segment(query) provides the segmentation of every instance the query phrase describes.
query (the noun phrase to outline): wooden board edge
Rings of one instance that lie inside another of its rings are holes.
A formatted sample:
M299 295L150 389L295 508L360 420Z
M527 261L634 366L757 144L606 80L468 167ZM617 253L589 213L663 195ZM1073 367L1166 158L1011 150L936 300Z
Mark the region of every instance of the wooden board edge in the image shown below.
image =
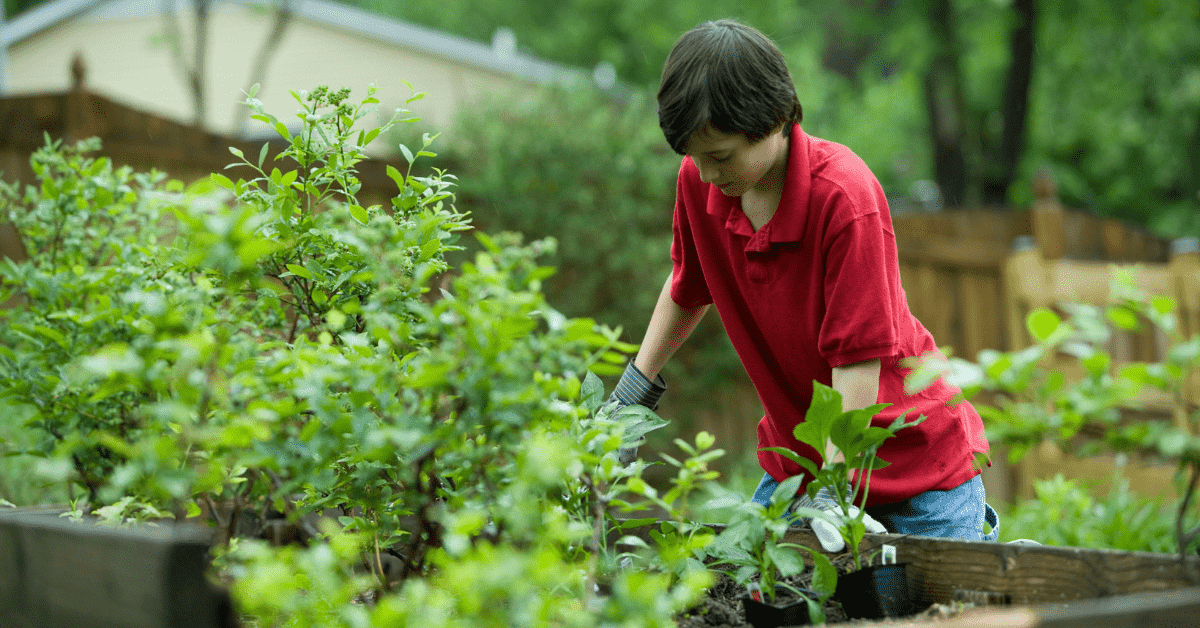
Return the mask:
M1079 601L1068 604L1058 604L1005 608L980 608L968 610L952 618L935 620L921 619L896 620L888 623L889 628L1091 628L1098 626L1106 628L1141 628L1147 626L1163 628L1195 626L1200 618L1200 586L1173 591L1122 595L1094 600Z

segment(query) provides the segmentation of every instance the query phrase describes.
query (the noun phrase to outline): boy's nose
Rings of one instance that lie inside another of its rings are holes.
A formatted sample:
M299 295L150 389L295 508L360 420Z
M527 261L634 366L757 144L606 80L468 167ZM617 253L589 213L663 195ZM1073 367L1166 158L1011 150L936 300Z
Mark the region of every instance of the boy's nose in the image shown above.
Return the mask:
M711 166L707 167L698 165L701 181L705 183L710 183L716 179L718 174L717 169Z

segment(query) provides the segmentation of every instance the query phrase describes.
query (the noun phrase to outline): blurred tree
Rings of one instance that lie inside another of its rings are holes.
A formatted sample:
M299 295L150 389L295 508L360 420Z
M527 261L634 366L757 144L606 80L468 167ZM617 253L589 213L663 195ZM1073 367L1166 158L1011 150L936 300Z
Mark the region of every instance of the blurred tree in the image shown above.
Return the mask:
M1162 233L1200 235L1200 67L1200 0L1149 1L1112 4L1083 0L1047 3L1038 41L1043 50L1034 82L1028 168L1035 159L1048 165L1060 181L1060 192L1066 202L1151 226ZM1023 190L1018 200L1029 198Z
M591 68L603 60L613 64L621 80L652 94L666 55L680 34L701 21L725 17L741 18L774 38L789 57L805 109L806 130L849 145L871 165L891 196L902 196L920 179L936 180L948 206L977 204L1022 205L1029 202L1031 173L1044 165L1057 176L1065 203L1144 224L1170 236L1200 233L1200 0L1140 0L1115 4L1101 0L913 0L843 0L833 3L810 0L712 0L702 3L662 3L651 0L582 0L566 3L549 0L407 0L345 0L352 5L486 42L500 26L510 27L522 49L568 64ZM46 0L4 0L9 18Z
M35 7L48 1L49 0L4 0L3 8L6 19L11 19L15 16L31 8Z
M1031 199L1030 177L1039 165L1047 165L1060 178L1065 202L1149 225L1164 233L1179 234L1200 230L1200 102L1200 0L1141 0L1117 6L1100 0L922 0L908 3L891 0L773 0L761 3L714 0L704 3L660 3L649 0L581 0L574 3L412 0L400 6L381 0L352 0L360 6L487 42L498 25L512 28L521 47L548 58L585 67L611 61L622 80L652 92L667 52L681 33L703 20L731 16L751 23L775 39L789 56L805 108L807 129L850 146L867 160L891 194L902 194L919 179L935 179L949 206L1025 204Z

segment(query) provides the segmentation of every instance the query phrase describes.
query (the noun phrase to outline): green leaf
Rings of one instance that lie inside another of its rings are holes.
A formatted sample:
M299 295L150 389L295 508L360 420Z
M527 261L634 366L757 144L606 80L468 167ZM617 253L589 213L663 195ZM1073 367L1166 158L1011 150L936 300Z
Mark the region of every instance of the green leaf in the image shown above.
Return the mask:
M1111 364L1111 357L1105 352L1101 351L1097 351L1090 356L1081 360L1081 363L1093 377L1099 377L1105 373Z
M760 448L759 451L764 451L778 454L789 460L799 465L815 477L818 472L817 464L813 461L787 448L779 447Z
M223 188L233 191L235 186L229 178L219 173L210 173L210 178L214 183Z
M1171 313L1176 308L1176 303L1174 299L1164 296L1154 296L1151 301L1151 305L1155 311L1163 315Z
M829 598L836 591L837 577L837 571L828 557L820 552L812 551L813 569L811 588L822 600Z
M1054 312L1046 308L1038 308L1029 314L1026 319L1026 325L1032 336L1039 342L1043 342L1050 338L1053 333L1057 330L1061 322L1061 318Z
M399 144L399 147L407 162L411 166L415 159L410 149L403 144Z
M351 204L348 208L351 215L356 221L363 225L367 225L369 221L369 216L367 210L360 206Z
M260 150L258 158L258 167L261 169L265 160L269 147L269 143L264 142Z
M320 428L321 426L321 420L314 418L308 421L302 429L299 435L299 439L306 442L312 439Z
M765 552L776 566L779 573L782 577L788 577L796 575L803 571L804 563L799 554L795 550L768 542L765 546Z
M396 168L390 165L386 165L386 174L394 181L399 189L404 189L405 185L405 178Z
M52 328L41 326L35 326L34 329L37 333L51 340L61 346L65 346L65 338L64 334L57 330Z
M230 146L229 150L232 154L244 160L244 153L240 149Z
M771 503L776 504L782 501L786 501L790 502L795 496L804 478L804 475L797 475L789 478L780 483L771 497Z
M414 369L412 373L407 377L407 384L412 387L417 389L433 387L445 383L447 379L447 376L451 369L451 365L446 363L424 363Z
M1113 323L1122 329L1130 331L1137 331L1140 327L1140 322L1136 313L1128 308L1121 306L1113 306L1106 309L1106 317Z
M312 280L313 276L310 271L301 265L293 264L286 264L287 269L293 274L307 279Z
M589 412L595 413L604 402L604 385L596 374L589 370L585 376L581 388L581 397L580 404Z

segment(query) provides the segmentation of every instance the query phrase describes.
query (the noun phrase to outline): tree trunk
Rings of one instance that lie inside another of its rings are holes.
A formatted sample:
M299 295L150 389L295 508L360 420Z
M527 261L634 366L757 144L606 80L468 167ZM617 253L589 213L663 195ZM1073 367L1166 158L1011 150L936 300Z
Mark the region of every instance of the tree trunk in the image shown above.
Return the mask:
M924 95L929 116L934 175L946 208L962 207L968 203L969 161L966 151L967 126L962 76L959 61L960 54L951 0L933 0L927 14L934 41L935 52L924 78Z
M292 5L291 0L281 0L276 12L271 29L260 47L250 70L248 82L244 91L249 93L254 84L259 84L260 88L265 79L270 61L282 41L283 37L295 15L295 9ZM250 108L243 106L235 107L233 133L236 137L242 135L250 115Z
M207 38L211 0L194 0L195 16L195 34L192 59L188 59L184 51L182 29L174 0L163 0L163 16L169 46L176 65L182 76L193 102L194 112L193 125L203 131L206 119L205 80Z
M209 18L210 0L195 0L195 7L196 11L194 63L190 71L189 81L195 106L195 117L194 126L199 129L205 129L206 113L206 101L204 91L205 85L206 55Z
M1002 135L999 144L999 153L993 161L994 167L987 170L988 174L983 182L982 193L984 204L1003 205L1007 203L1008 190L1016 175L1016 171L1025 147L1025 131L1027 118L1028 98L1034 62L1036 29L1036 0L1014 0L1015 24L1010 41L1010 63L1001 107L1003 123Z

